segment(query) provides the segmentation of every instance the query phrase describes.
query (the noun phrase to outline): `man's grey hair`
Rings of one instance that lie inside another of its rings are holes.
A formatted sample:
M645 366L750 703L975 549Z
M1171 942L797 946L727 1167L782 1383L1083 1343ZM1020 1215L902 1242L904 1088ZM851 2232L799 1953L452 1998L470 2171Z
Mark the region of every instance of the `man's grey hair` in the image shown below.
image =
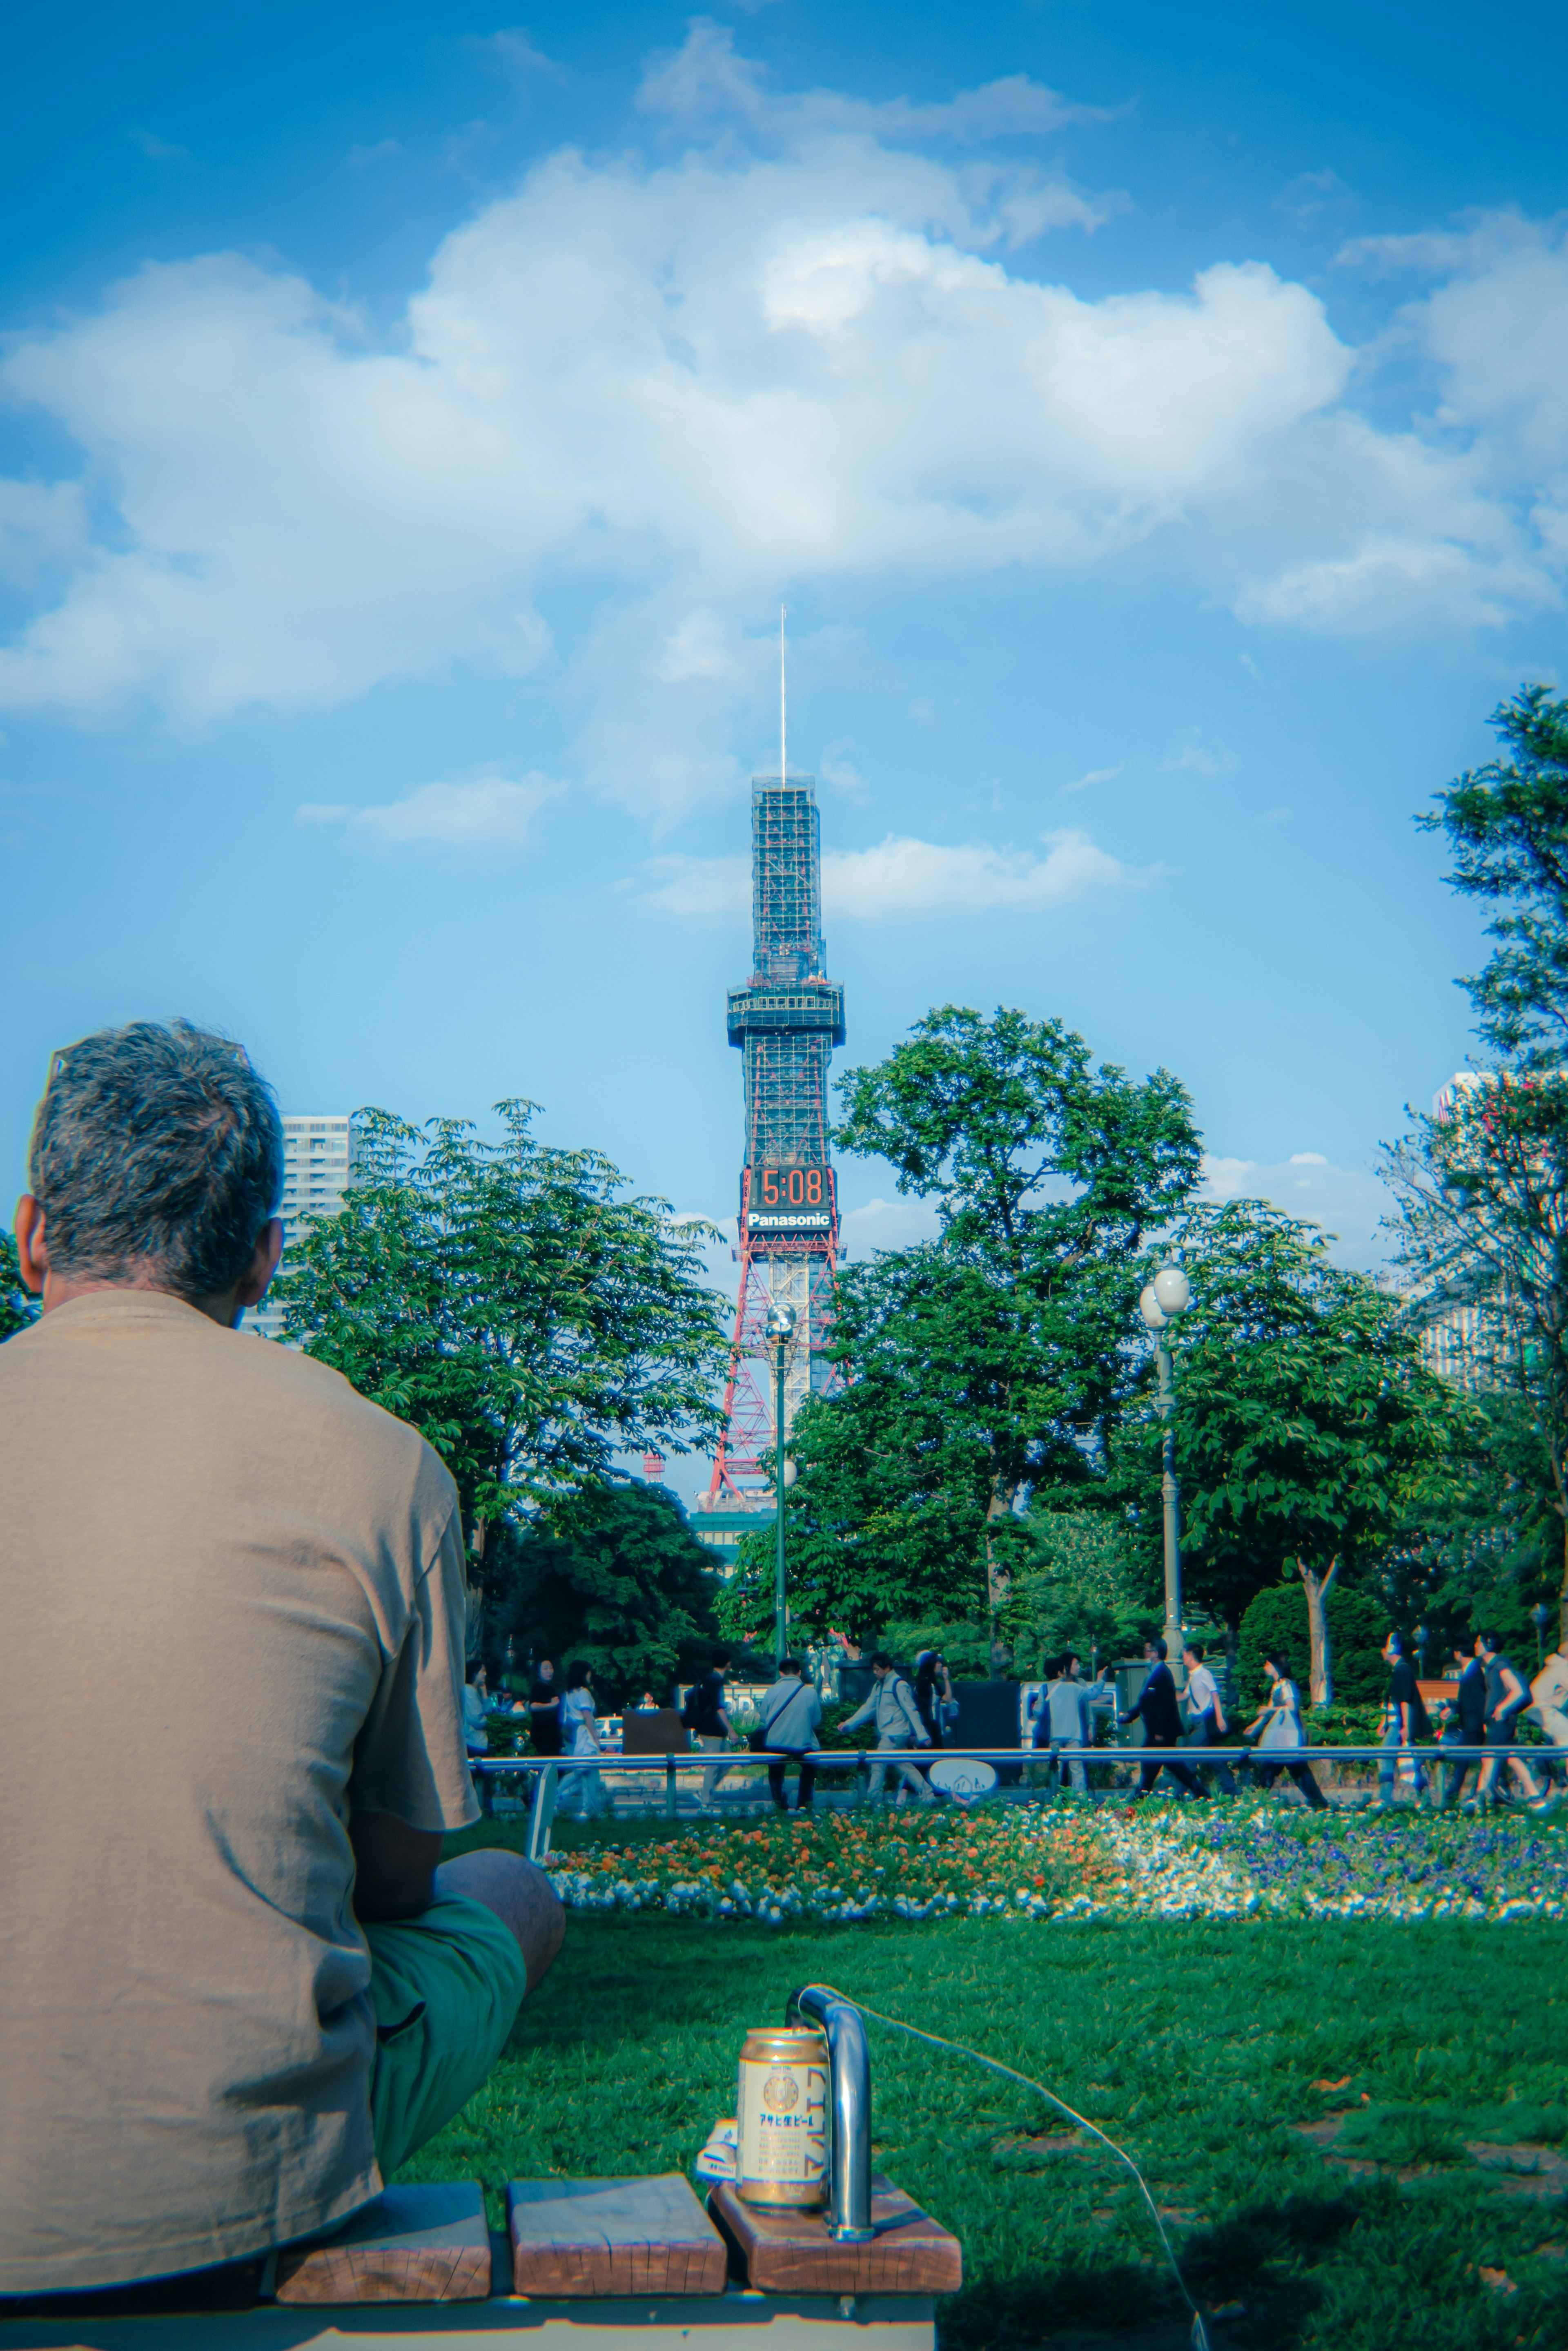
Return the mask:
M29 1155L29 1186L45 1209L45 1239L51 1267L67 1279L147 1283L192 1300L221 1295L238 1282L250 1264L261 1229L278 1208L284 1180L283 1129L274 1092L233 1041L181 1019L170 1023L139 1022L95 1033L55 1056L35 1122Z

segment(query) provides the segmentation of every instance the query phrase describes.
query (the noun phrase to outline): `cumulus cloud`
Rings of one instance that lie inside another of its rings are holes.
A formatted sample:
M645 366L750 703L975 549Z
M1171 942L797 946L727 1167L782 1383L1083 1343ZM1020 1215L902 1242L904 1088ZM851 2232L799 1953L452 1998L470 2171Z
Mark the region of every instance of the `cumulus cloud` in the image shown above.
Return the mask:
M1316 1223L1335 1238L1332 1254L1342 1262L1363 1267L1376 1265L1385 1255L1378 1239L1378 1225L1396 1207L1393 1196L1380 1180L1365 1169L1339 1167L1322 1153L1303 1151L1274 1164L1218 1155L1205 1155L1199 1196L1221 1202L1241 1198L1263 1198L1289 1215Z
M463 782L433 782L419 788L399 801L375 806L305 803L296 810L296 820L309 825L343 825L353 832L389 844L439 844L462 849L526 847L536 814L565 788L546 776L532 773L518 782L489 775Z
M971 914L995 911L1036 912L1104 887L1125 886L1138 878L1082 832L1063 831L1043 836L1045 855L981 843L942 845L895 835L865 851L825 852L822 860L824 918L876 922L939 914ZM751 871L747 859L671 856L651 861L642 903L653 909L691 920L737 923L750 918Z
M1358 355L1334 332L1318 295L1258 262L1216 262L1186 289L1079 296L1066 244L1034 275L1011 258L1023 237L1092 228L1109 205L1006 149L1085 114L1023 76L932 106L775 90L721 29L701 23L643 82L651 154L552 153L439 245L424 284L384 335L286 269L228 253L146 266L84 315L21 332L0 364L0 389L80 448L79 478L18 486L71 515L90 482L99 531L70 548L0 661L0 706L100 716L140 703L197 727L251 706L327 707L384 682L470 664L517 674L554 660L593 716L577 749L589 785L666 820L734 786L731 730L767 661L762 616L790 580L901 595L912 583L1018 566L1075 573L1158 547L1256 625L1353 630L1481 623L1549 597L1568 536L1556 474L1568 375L1558 356L1568 299L1557 233L1467 230L1449 242L1417 323L1450 409L1376 427L1349 403ZM597 617L583 624L584 580L606 583Z

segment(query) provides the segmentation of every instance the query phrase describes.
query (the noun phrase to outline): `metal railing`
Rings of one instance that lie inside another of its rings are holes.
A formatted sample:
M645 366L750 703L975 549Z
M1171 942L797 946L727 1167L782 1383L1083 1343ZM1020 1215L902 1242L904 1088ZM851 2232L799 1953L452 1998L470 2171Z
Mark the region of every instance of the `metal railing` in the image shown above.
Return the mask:
M1504 1764L1513 1755L1529 1764L1568 1763L1568 1747L1541 1744L1490 1746L1433 1740L1400 1747L1372 1743L1266 1749L1239 1742L1223 1746L1180 1743L1171 1746L914 1748L808 1750L805 1759L815 1772L854 1771L857 1794L872 1766L913 1762L923 1768L942 1760L974 1761L1017 1771L1033 1767L1178 1764L1201 1771L1217 1763L1272 1770L1304 1764L1392 1763L1396 1772L1417 1762L1431 1765ZM761 1774L770 1767L801 1761L794 1751L742 1749L625 1757L611 1750L576 1757L470 1756L469 1764L475 1775L492 1781L532 1773L535 1778L529 1815L528 1857L541 1861L546 1855L563 1776L590 1772L662 1777L665 1814L676 1816L680 1773Z

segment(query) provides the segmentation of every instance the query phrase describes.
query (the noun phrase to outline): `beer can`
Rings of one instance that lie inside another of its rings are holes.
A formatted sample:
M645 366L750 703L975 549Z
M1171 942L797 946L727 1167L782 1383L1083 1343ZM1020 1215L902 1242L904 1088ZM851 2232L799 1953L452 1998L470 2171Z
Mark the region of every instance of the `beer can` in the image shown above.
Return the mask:
M748 2032L740 2056L738 2099L739 2144L736 2179L739 2194L751 2204L811 2210L826 2203L829 2168L828 2052L826 2034L810 2028L762 2028Z

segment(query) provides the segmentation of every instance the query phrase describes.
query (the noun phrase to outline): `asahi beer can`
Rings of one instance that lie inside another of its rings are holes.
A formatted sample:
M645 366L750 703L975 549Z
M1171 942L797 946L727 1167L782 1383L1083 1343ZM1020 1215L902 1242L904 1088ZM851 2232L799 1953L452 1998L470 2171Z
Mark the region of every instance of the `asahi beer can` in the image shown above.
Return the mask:
M811 2028L753 2029L744 2039L739 2064L737 2189L743 2199L753 2204L798 2209L816 2208L827 2200L829 2171L828 2054L826 2034Z

